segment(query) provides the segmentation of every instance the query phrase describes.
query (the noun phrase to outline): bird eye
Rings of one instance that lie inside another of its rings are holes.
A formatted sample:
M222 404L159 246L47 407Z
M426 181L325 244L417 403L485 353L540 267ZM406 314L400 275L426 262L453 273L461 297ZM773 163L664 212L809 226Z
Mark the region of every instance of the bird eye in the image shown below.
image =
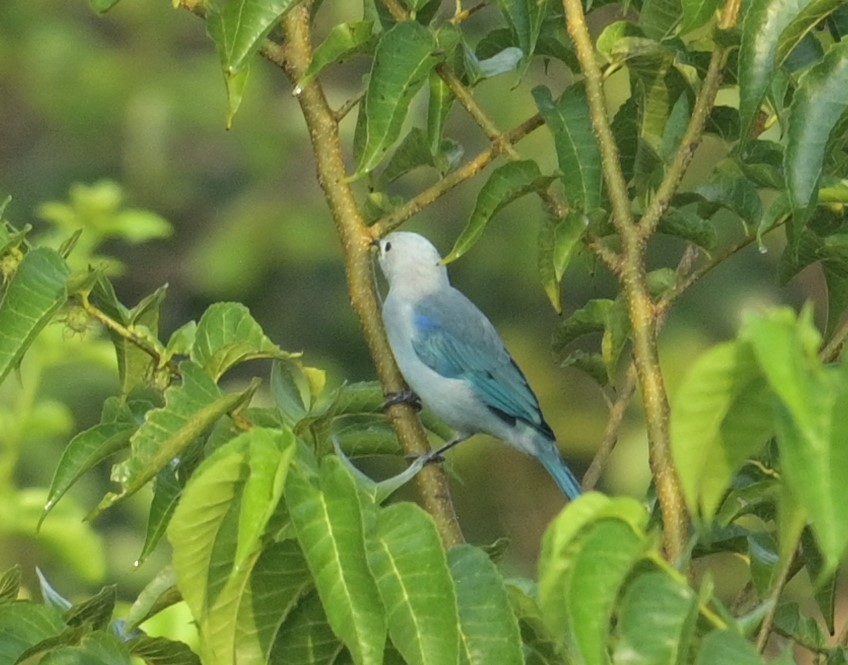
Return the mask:
M384 247L384 251L389 252L387 251L391 250L391 242L386 242Z

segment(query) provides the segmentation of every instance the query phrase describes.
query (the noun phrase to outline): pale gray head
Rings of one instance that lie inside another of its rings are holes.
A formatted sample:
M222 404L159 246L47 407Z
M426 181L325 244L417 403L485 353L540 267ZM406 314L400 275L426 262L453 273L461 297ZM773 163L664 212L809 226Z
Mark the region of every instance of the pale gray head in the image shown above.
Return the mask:
M423 236L409 232L394 232L378 241L379 253L379 264L391 287L403 290L408 288L420 291L428 291L448 284L447 270L441 263L441 257L435 247Z

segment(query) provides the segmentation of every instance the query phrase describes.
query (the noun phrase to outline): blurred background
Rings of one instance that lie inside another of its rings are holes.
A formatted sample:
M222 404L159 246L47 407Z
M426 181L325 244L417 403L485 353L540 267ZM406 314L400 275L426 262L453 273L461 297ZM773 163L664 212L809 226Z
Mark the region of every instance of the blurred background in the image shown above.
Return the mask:
M348 300L338 242L316 178L305 125L284 75L261 59L253 65L244 101L231 130L226 130L227 101L217 56L201 20L166 3L125 0L103 18L95 15L84 0L4 0L0 5L0 194L13 196L5 215L14 225L46 230L47 202L67 201L72 194L93 204L118 195L124 207L150 211L171 225L146 243L108 240L97 251L117 258L125 268L115 282L120 300L129 306L167 282L161 328L162 338L218 300L236 300L246 304L269 336L286 350L303 350L307 364L328 370L331 384L375 378ZM37 564L71 599L87 595L107 581L118 581L121 597L133 597L155 574L165 558L156 556L136 570L150 495L144 493L89 525L81 520L109 487L108 464L75 487L35 535L34 524L62 448L74 434L98 421L102 399L118 391L112 350L95 329L81 336L52 324L26 360L18 377L10 376L0 392L0 494L0 566ZM603 391L579 370L559 368L551 352L551 337L559 321L542 290L536 269L536 245L542 210L537 200L528 196L499 213L478 245L450 268L453 282L490 316L530 380L575 472L583 474L603 434L608 409ZM484 545L504 536L511 540L503 559L508 571L533 576L541 534L565 501L541 467L499 443L476 437L449 455L454 498L468 541ZM781 239L774 238L764 253L750 246L685 294L670 317L660 340L670 394L701 348L733 335L744 312L782 301L796 304L821 295L818 273L807 270L786 289L778 288L774 275ZM475 90L479 102L505 130L519 123L534 108L529 90L543 82L557 94L570 73L559 63L539 64L519 83L509 74L484 82ZM639 404L635 399L601 487L604 491L644 496L650 480ZM426 233L445 253L461 231L483 180L479 179L458 188L404 227ZM601 266L584 256L567 273L562 297L568 314L590 299L615 296L615 284ZM357 92L369 61L362 57L322 77L334 106ZM455 108L447 132L472 156L486 144L483 135ZM688 183L704 176L727 148L715 138L706 139ZM316 26L319 33L337 21L360 19L352 3L325 3ZM519 145L520 152L555 168L543 129ZM435 171L421 172L398 181L391 193L408 197L438 179ZM652 267L675 266L683 245L663 239L652 248ZM729 217L719 233L725 241L741 235L740 223ZM471 29L485 35L489 9L474 16ZM351 145L354 113L344 123L346 145ZM28 422L12 426L20 408L30 408ZM622 100L628 93L623 77L614 89ZM266 377L268 368L257 364L250 371Z

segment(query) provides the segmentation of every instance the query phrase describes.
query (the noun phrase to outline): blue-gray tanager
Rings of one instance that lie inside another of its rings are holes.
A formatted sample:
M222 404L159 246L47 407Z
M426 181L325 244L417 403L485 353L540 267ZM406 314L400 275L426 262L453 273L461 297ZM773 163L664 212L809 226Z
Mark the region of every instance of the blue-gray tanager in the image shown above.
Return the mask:
M437 250L426 238L410 232L394 232L377 242L380 266L389 283L389 291L383 305L382 314L389 342L400 370L409 386L429 409L456 431L456 438L430 455L435 458L450 447L476 433L487 433L538 459L569 498L573 499L581 494L580 484L561 458L552 430L544 419L537 399L491 323L469 299L450 285L446 269Z

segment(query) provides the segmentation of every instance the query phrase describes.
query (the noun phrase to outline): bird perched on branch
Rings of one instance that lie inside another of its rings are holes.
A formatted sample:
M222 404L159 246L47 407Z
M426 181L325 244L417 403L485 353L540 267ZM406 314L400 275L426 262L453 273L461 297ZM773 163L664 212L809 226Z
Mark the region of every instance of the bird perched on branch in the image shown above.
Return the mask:
M545 422L537 399L520 369L510 355L490 321L467 297L450 285L446 269L436 248L424 236L407 232L395 232L374 243L379 249L379 264L389 284L389 291L383 305L382 314L390 345L401 373L421 402L456 431L456 437L429 456L438 460L443 452L476 433L488 434L538 459L569 498L573 499L581 494L580 484L562 459L550 426Z

